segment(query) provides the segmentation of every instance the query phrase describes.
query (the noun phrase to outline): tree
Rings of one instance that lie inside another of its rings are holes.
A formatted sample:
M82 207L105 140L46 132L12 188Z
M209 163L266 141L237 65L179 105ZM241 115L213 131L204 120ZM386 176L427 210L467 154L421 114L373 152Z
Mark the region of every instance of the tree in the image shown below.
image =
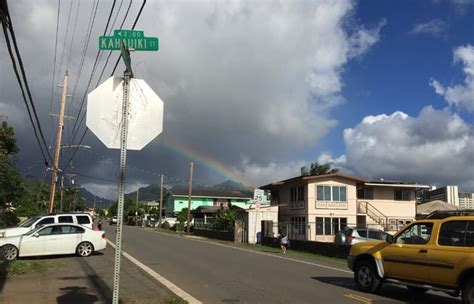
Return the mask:
M320 164L317 162L313 162L315 163L311 163L309 171L309 173L306 167L302 167L301 170L301 175L317 175L332 174L337 172L340 170L337 168L331 168L331 164L329 163Z
M16 137L13 128L8 125L6 121L2 121L0 125L0 206L4 206L9 203L14 203L24 194L24 189L23 178L16 172L14 158L16 154L19 150L16 144Z
M134 200L128 197L125 197L124 200L124 215L127 216L133 214L134 214L135 208L135 204ZM117 201L113 203L109 210L109 216L117 216L118 201Z
M186 223L187 219L188 208L184 208L177 214L176 218L177 222L176 224L177 230L183 230ZM192 216L191 214L191 219L189 220L192 220Z
M228 231L232 231L234 228L234 222L237 215L237 207L233 206L234 205L229 205L229 207L225 209L222 205L217 212L216 211L215 218L214 229L219 230Z

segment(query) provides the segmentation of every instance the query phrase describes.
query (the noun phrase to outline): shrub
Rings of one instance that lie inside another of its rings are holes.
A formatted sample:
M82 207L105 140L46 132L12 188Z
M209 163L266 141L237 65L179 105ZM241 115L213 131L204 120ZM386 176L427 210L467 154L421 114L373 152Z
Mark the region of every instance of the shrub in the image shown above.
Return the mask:
M8 211L0 215L0 228L5 228L15 226L19 223L19 220L15 214L15 213Z

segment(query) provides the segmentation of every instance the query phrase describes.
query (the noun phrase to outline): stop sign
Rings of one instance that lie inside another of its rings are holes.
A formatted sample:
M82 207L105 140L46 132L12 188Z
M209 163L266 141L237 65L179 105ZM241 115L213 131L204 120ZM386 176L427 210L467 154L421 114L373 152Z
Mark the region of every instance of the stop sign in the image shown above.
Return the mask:
M88 95L86 126L103 142L106 147L113 149L120 149L120 138L122 114L123 92L123 79L120 77L110 77ZM160 98L148 85L144 80L132 78L130 79L129 102L128 126L127 149L136 150L140 150L162 132L163 126L163 102Z

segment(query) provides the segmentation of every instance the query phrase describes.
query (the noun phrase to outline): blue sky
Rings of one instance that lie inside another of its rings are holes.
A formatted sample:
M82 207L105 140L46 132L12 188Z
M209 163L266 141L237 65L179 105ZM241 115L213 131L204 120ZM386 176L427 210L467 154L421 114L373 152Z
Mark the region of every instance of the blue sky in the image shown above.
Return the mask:
M424 106L431 105L438 110L448 106L443 98L437 94L429 84L431 78L433 77L446 84L463 82L464 76L461 64L453 62L453 50L459 45L474 44L474 5L457 5L449 1L368 1L358 2L356 10L356 18L367 25L376 24L382 19L388 20L380 35L380 41L369 50L363 57L348 64L343 74L344 86L342 94L348 102L332 111L340 124L324 139L325 146L321 149L328 149L336 153L344 153L344 145L341 131L358 123L364 116L401 111L416 117ZM415 26L440 19L439 31L414 32ZM454 108L452 110L459 114L467 121L474 122L473 115Z

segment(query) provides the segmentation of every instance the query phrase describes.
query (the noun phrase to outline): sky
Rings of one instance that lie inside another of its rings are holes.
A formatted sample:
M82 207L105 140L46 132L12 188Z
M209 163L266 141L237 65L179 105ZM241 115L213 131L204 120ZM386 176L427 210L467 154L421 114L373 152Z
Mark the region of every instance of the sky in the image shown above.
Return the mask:
M300 175L301 167L316 161L330 163L345 173L369 179L401 180L436 186L459 185L461 191L474 192L474 0L388 1L371 0L271 1L189 1L147 1L136 27L148 36L159 38L159 52L132 52L132 66L136 78L143 79L164 101L163 132L141 151L129 151L127 155L127 191L158 182L160 174L164 174L166 185L188 182L189 163L194 162L193 183L211 185L230 179L256 186ZM58 1L9 1L10 12L32 93L48 141L53 147L58 120L48 113L58 113L60 90L57 86L68 69L70 86L66 112L71 117L81 117L87 107L87 97L80 115L79 110L84 96L109 77L118 54L114 51L101 79L108 52L102 54L88 90L87 86L98 50L98 37L102 36L114 1L99 1L81 74L80 65L95 1L61 1L58 22ZM9 59L3 35L0 36L0 112L16 130L20 151L16 164L23 174L46 177L51 175L44 167ZM120 150L108 149L89 131L81 144L92 147L79 149L68 172L77 173L76 181L100 197L116 198ZM117 0L107 32L119 28L130 1ZM74 119L67 119L62 144L76 144L85 127L85 121L78 125L78 135L72 140ZM143 1L133 1L123 28L130 29ZM68 148L62 152L62 168L70 158L74 149ZM125 67L120 63L114 75L120 77Z

